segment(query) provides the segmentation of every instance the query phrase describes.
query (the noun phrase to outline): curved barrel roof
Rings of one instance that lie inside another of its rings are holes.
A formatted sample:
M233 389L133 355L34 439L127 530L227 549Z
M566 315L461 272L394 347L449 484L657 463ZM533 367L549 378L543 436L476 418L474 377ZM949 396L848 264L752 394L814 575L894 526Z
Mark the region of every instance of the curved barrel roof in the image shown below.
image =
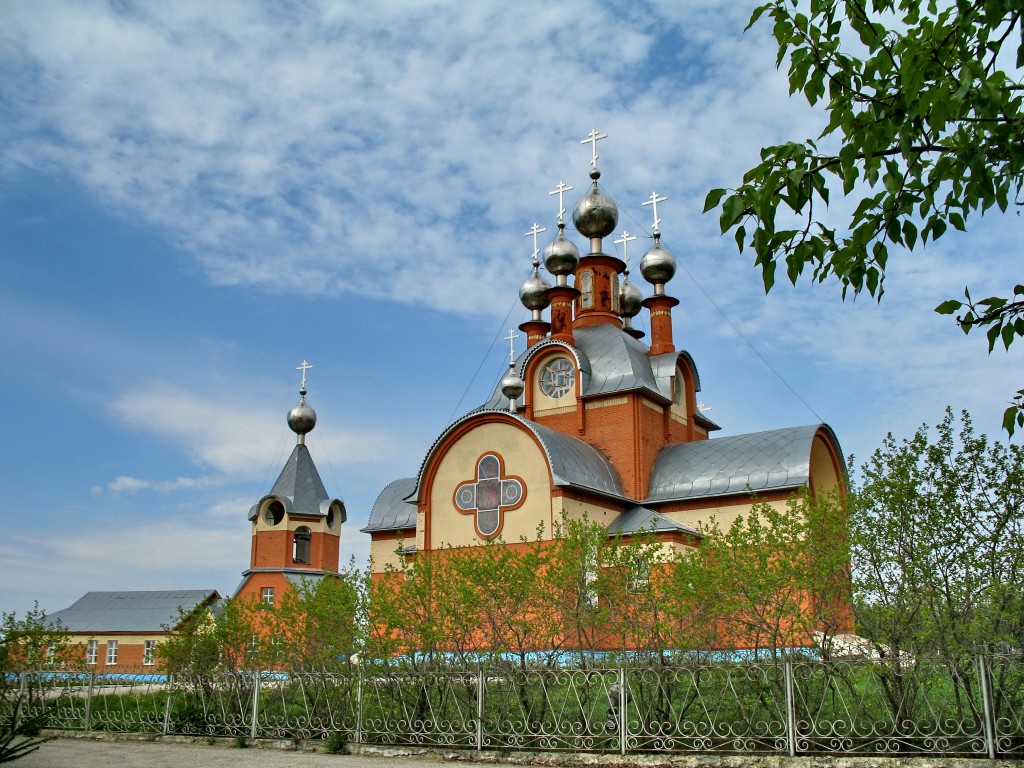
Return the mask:
M837 455L841 455L835 435L826 424L818 424L708 439L671 445L661 451L653 468L646 502L677 500L776 489L801 487L809 482L811 449L814 438L821 431L836 447Z

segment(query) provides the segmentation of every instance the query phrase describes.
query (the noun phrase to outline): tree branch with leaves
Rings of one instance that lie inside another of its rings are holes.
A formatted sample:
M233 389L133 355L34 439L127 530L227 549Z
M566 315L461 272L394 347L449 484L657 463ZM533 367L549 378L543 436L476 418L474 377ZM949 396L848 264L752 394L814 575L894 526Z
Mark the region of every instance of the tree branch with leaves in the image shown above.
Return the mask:
M1024 176L1024 21L1018 0L980 0L938 4L935 0L816 0L773 0L754 9L748 29L764 17L772 19L780 68L787 59L790 94L801 94L811 106L823 101L828 121L817 138L762 148L760 163L747 171L736 189L712 189L706 197L705 211L720 207L721 232L733 231L738 250L753 249L767 292L773 288L780 263L793 284L807 270L815 281L839 280L844 295L866 291L880 300L891 247L913 250L939 238L950 228L965 231L969 217L1024 204L1021 193ZM1000 297L949 299L935 311L955 316L963 332L985 328L991 352L998 342L1006 349L1024 333L1024 284L1012 287L1012 298ZM858 203L843 228L831 227L815 208L816 199L826 206L835 187ZM1007 432L1024 426L1024 390L1018 391L1003 416Z

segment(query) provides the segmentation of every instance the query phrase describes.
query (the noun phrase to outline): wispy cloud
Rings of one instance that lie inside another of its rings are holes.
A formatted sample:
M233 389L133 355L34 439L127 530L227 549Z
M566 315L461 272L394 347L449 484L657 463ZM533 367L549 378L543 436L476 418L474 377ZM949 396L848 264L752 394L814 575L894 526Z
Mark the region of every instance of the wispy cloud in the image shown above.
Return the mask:
M311 4L300 14L242 2L222 2L213 11L188 4L105 7L44 3L10 9L4 40L12 115L2 129L7 173L22 167L62 170L123 213L160 226L170 239L194 254L212 282L305 293L353 292L472 313L506 306L509 284L527 269L529 251L517 235L531 221L552 213L544 185L575 173L579 195L585 190L586 157L577 141L596 123L616 138L607 151L608 181L636 211L653 184L674 194L676 232L690 227L707 182L736 169L736 146L756 147L757 134L801 119L801 111L769 106L785 91L777 72L752 62L772 59L764 39L753 36L736 45L746 12L696 9L705 19L699 26L666 6L658 19L633 10L627 26L613 9L590 4L385 4L368 13L356 5ZM679 69L684 58L697 68Z

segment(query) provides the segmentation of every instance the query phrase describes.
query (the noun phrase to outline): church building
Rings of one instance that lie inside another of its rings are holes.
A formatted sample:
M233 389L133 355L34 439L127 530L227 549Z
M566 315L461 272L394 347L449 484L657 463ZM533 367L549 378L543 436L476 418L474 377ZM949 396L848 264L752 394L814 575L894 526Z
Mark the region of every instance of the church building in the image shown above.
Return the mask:
M618 225L618 205L599 187L597 141L605 137L593 131L584 143L592 144L591 183L572 211L572 223L588 248L584 255L567 235L561 200L571 188L560 182L556 238L541 251L536 237L544 230L534 224L533 272L520 289L520 299L532 316L519 327L526 337L526 349L517 356L510 352L510 367L489 401L453 422L435 439L415 475L395 480L379 494L364 531L371 535L371 570L376 575L401 566L404 559L450 547L471 547L499 537L508 542L552 535L558 521L586 518L606 526L609 537L651 530L667 547L693 547L701 540L700 525L713 516L724 529L757 500L784 507L792 494L807 486L813 494L829 490L844 482L842 453L835 434L825 423L788 427L762 432L715 437L719 427L701 412L696 394L702 389L695 360L673 341L672 310L680 302L665 291L678 262L661 240L657 205L667 199L654 193L646 203L653 214L652 245L638 262L641 275L653 287L647 298L629 278L627 246L637 238L624 231L614 242L622 245L623 260L604 247ZM649 313L650 339L633 326L633 320L643 309ZM540 274L541 255L552 282Z

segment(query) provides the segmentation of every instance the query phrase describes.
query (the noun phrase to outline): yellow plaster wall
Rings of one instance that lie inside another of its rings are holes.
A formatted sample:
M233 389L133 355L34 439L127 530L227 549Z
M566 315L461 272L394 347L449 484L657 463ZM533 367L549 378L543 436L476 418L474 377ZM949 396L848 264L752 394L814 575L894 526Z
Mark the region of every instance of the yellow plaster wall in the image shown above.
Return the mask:
M402 564L402 557L397 553L397 549L414 544L410 541L397 539L387 539L371 541L370 554L371 571L375 573L383 572L389 565L397 570L401 570Z
M671 512L665 512L666 517L678 522L700 529L702 524L709 524L713 516L722 532L727 531L738 516L748 514L753 506L748 502L739 504L707 509L700 509ZM781 511L785 511L788 507L788 502L781 500L768 502L771 506Z
M555 520L561 520L564 514L565 520L580 520L586 517L590 522L605 525L609 524L620 514L617 510L601 507L591 502L587 502L565 497L558 497L553 500L553 512Z
M834 490L839 483L840 479L832 459L832 455L821 436L814 438L812 444L810 462L811 475L814 491L821 494Z
M476 480L477 461L484 453L495 452L503 458L505 476L518 476L525 485L525 498L521 507L505 513L501 536L506 542L516 542L520 537L535 540L538 525L543 524L545 532L550 535L552 516L550 477L546 457L530 435L516 426L502 423L487 423L472 429L447 450L436 471L429 500L430 510L426 523L429 527L429 541L431 549L482 544L482 540L476 535L473 514L461 514L454 505L454 490L464 482Z
M561 358L568 360L571 365L576 368L576 360L569 355L557 354L549 357L545 357L541 363L536 366L530 388L531 403L535 414L557 412L566 412L576 410L576 395L579 385L579 371L576 369L574 384L568 393L557 399L549 397L542 392L540 386L540 379L543 368L553 360Z

